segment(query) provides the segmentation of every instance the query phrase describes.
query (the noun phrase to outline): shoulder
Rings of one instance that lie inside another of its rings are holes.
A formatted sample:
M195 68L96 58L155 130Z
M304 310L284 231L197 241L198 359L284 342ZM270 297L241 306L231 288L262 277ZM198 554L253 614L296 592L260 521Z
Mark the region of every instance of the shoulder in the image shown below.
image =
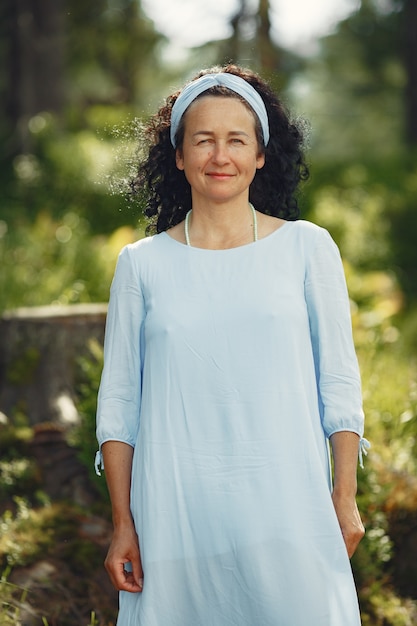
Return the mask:
M304 220L289 221L262 213L258 213L258 233L260 238L266 237L276 231L280 230L283 226L296 238L301 238L309 241L313 241L318 238L323 237L329 237L328 231L314 223Z
M168 239L163 232L149 237L145 237L133 243L128 244L122 248L118 256L116 268L116 274L123 275L129 275L137 278L150 267L154 265L158 262L164 263L166 256L172 253L166 240Z
M336 245L328 230L310 221L300 219L292 222L286 222L288 230L298 243L313 249L317 246L324 246L328 245L332 246Z
M289 222L294 225L293 226L296 232L303 236L307 238L315 238L324 236L329 235L328 231L324 228L310 221L300 219L293 222Z
M162 252L166 246L166 241L165 232L140 239L123 247L119 254L119 260L125 260L132 263L145 261L146 259Z
M295 220L297 221L287 222L285 227L287 244L294 255L308 267L317 263L333 265L334 263L338 264L341 258L339 249L328 230L312 222L305 220Z
M153 246L157 245L159 239L159 235L154 235L150 236L144 237L132 243L127 244L122 250L121 253L125 254L130 255L142 254L148 252Z

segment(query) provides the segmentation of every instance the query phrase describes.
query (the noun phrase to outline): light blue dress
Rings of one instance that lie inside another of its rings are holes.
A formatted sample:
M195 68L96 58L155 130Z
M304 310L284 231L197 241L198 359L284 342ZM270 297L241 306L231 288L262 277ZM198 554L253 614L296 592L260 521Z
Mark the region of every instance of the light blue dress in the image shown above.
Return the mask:
M111 290L105 342L105 360L98 405L98 441L118 440L134 446L131 495L131 506L140 542L145 586L141 594L121 593L118 626L358 626L360 621L357 597L350 565L332 502L327 438L336 431L363 432L360 380L352 339L349 303L339 251L327 231L306 221L288 222L269 236L251 244L227 250L207 250L185 246L163 233L128 246L121 252Z

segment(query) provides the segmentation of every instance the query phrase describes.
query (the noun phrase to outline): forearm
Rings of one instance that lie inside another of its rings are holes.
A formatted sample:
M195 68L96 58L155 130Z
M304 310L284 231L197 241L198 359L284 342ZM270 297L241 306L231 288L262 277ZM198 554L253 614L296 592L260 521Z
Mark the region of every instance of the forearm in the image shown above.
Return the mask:
M355 497L357 489L357 469L359 444L360 438L356 433L345 431L333 433L330 439L332 449L334 468L334 484L333 493L347 497Z
M353 555L365 532L356 503L358 454L360 438L357 434L346 431L342 431L333 434L330 438L334 462L334 485L332 499L349 558Z
M115 441L107 441L102 447L105 473L112 505L114 532L111 544L105 561L105 565L111 580L116 589L133 593L142 591L143 585L143 571L141 561L139 544L130 509L130 494L133 448L127 444ZM127 562L131 564L131 571L127 571L126 566Z
M106 441L102 447L102 452L105 470L105 474L112 506L113 523L116 528L128 524L132 524L132 519L130 507L130 493L133 449L130 445L116 441Z

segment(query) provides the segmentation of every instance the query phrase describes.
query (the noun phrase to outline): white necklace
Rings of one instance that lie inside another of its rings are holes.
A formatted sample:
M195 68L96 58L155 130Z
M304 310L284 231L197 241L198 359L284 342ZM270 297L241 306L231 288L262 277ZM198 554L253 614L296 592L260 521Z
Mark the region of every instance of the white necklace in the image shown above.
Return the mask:
M255 243L258 239L257 217L255 209L251 203L248 204L252 213L253 221L253 240ZM192 209L187 212L185 219L184 228L186 244L188 246L190 246L189 227L189 222L192 211Z

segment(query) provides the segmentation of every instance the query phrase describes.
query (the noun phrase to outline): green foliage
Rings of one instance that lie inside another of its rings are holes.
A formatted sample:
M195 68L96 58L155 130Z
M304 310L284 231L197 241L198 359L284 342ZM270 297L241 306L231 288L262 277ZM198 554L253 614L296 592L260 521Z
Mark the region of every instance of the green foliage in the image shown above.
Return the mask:
M36 468L31 460L27 458L17 458L9 460L2 458L0 461L0 499L3 503L14 496L27 493L33 486L37 484Z
M42 213L62 221L68 215L76 215L91 232L109 233L121 225L136 225L139 217L138 210L129 206L124 197L127 190L123 184L113 185L116 177L122 181L131 174L132 160L136 145L136 132L132 112L126 107L94 106L84 112L84 127L65 131L60 128L58 119L50 113L40 113L28 121L31 150L15 156L12 162L5 165L0 174L0 181L3 185L3 194L0 203L0 217L10 230L20 227L22 220L32 222Z
M91 236L87 222L74 213L68 213L59 221L55 221L47 214L39 214L33 225L25 221L18 229L10 232L6 230L0 240L0 262L2 269L0 276L0 311L21 306L36 306L50 304L69 304L91 302L105 302L108 298L110 284L118 253L123 245L135 239L136 235L133 229L127 227L118 230L110 237ZM23 375L23 370L16 365L14 371L16 375ZM31 363L37 356L32 355Z
M88 593L97 583L96 572L101 571L104 557L103 550L88 538L84 538L80 532L80 526L83 514L75 508L64 505L50 505L36 509L30 507L25 503L19 503L19 509L14 517L10 512L1 518L0 563L5 573L0 581L0 623L18 625L25 623L20 621L21 610L28 607L31 615L38 615L43 624L59 624L63 626L70 626L75 623L108 626L113 625L110 615L115 613L116 605L115 601L109 603L108 598L96 594L97 610L90 611L90 621L80 622L80 615L86 611L86 602L90 597ZM33 581L27 590L7 580L11 573L22 571L27 572L36 571L37 564L41 564L38 571L43 572L44 579ZM87 576L86 572L91 572L91 581L86 580ZM98 610L103 619L99 621L97 614Z
M39 477L35 466L28 453L28 443L32 436L32 430L25 426L11 426L8 422L0 423L0 515L4 512L5 508L14 502L13 498L24 498L28 493L37 498L39 486Z
M1 277L2 287L0 291L4 299L1 303L1 308L47 304L54 302L69 303L95 300L100 288L100 281L93 281L90 287L91 295L86 289L86 276L91 270L93 257L95 253L94 242L88 241L88 225L73 214L67 214L62 222L55 222L46 214L37 216L36 223L23 225L15 232L5 232L0 244L3 271Z
M103 364L103 349L97 342L93 341L89 345L90 353L89 357L80 358L78 362L78 376L77 391L78 399L77 406L80 416L80 424L73 434L73 441L79 451L79 457L87 469L91 482L95 484L104 501L108 503L108 493L106 483L104 476L97 476L94 469L91 451L97 449L96 426L96 415L97 397Z
M164 37L154 30L152 22L143 14L140 1L116 0L110 3L105 0L98 0L93 3L87 3L80 0L69 0L68 7L67 27L69 35L68 42L69 75L73 82L72 98L79 103L88 102L111 102L115 104L122 102L141 102L146 92L143 88L148 76L152 72L158 74L159 67L158 46Z
M389 9L389 2L385 11L372 0L362 0L359 10L338 25L334 33L321 40L319 52L306 64L305 71L294 79L293 89L295 105L299 108L301 101L304 113L312 122L315 158L325 159L330 166L336 162L342 166L347 161L362 161L374 156L379 160L389 158L402 153L406 131L404 98L407 81L407 74L402 55L401 40L403 33L400 13Z
M362 626L415 626L417 615L417 603L410 599L405 599L398 597L389 585L384 584L385 581L374 581L366 591L364 598L371 608L371 614L362 612Z
M417 433L412 431L417 413L416 389L417 379L417 369L415 359L407 354L401 346L401 333L395 326L388 327L379 341L379 345L375 346L378 338L373 341L374 345L367 349L363 346L359 348L359 356L365 383L364 403L367 415L368 425L372 431L376 446L376 452L381 462L386 463L393 469L400 471L405 470L413 474L417 469L417 461L412 449L415 444L413 439Z
M396 277L405 296L410 303L417 299L417 248L414 243L417 230L417 155L409 154L387 159L346 160L343 164L330 164L325 161L317 162L314 166L311 180L306 187L304 199L308 218L329 229L342 251L344 259L359 270L383 270Z
M416 617L416 602L412 599L402 598L395 590L394 582L399 574L391 566L399 536L395 536L391 521L394 512L408 503L408 526L411 533L414 526L413 512L417 504L417 490L410 492L410 485L406 477L415 475L417 470L417 460L414 453L417 430L417 365L413 355L407 350L400 317L402 297L392 273L370 272L358 272L347 264L347 276L352 302L355 341L362 374L366 428L365 436L371 440L372 447L365 463L365 471L359 470L359 490L358 501L367 532L353 559L353 566L359 590L364 626L412 626ZM403 563L403 568L407 573L407 564ZM412 558L408 570L412 571Z
M37 511L32 508L26 499L15 497L16 515L10 510L6 510L3 514L0 521L0 557L1 561L5 560L7 565L13 566L17 564L24 565L34 562L38 558L52 545L54 529L54 510L49 507Z
M376 0L363 0L358 11L339 24L335 32L321 41L319 51L306 65L304 71L293 78L290 91L294 107L311 121L312 178L306 189L306 205L314 220L329 228L342 248L343 256L355 266L364 269L388 269L396 274L407 299L414 302L417 297L417 249L415 242L417 223L416 183L417 179L417 154L410 142L409 120L406 113L412 80L406 60L407 52L404 47L407 35L405 20L407 1L380 2Z
M364 626L411 626L416 620L416 598L402 598L395 587L401 576L413 575L414 560L411 554L408 566L403 560L401 573L393 566L396 547L400 540L392 523L398 510L402 515L404 532L412 533L415 526L414 512L417 507L417 487L409 477L417 475L416 441L417 437L417 363L410 339L415 331L415 311L406 309L403 291L395 274L390 267L388 239L391 228L384 209L385 196L391 193L382 185L370 184L368 170L361 165L340 168L332 183L322 181L312 196L311 218L329 229L341 248L351 300L354 337L362 375L366 428L365 435L372 445L363 470L358 470L358 502L367 532L352 561L359 592Z
M27 591L12 584L7 580L10 573L10 567L5 569L0 578L0 623L4 626L20 626L20 607L24 602L27 596Z

